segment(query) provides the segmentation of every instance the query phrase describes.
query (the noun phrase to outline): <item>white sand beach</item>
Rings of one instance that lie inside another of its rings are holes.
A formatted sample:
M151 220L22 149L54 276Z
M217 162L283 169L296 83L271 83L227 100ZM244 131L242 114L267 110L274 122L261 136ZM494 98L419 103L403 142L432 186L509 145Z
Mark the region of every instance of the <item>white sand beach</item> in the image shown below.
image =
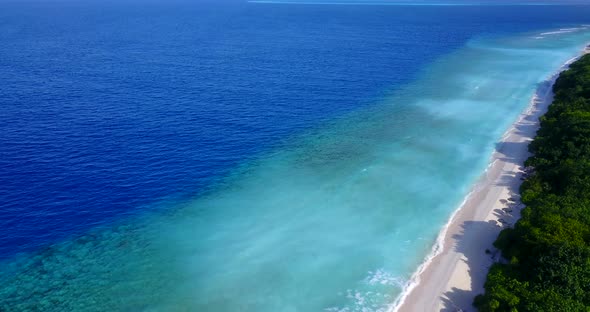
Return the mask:
M522 205L519 201L518 191L523 173L523 163L529 156L527 146L534 137L539 126L539 117L545 113L553 98L552 87L558 73L540 85L528 108L505 134L492 157L492 161L487 171L480 179L463 205L452 219L444 236L444 247L414 280L418 284L409 291L406 297L401 299L401 304L394 310L403 312L464 311L476 311L472 304L474 297L484 291L483 287L489 267L500 258L500 254L492 245L502 228L513 225L520 216ZM574 59L563 66L562 70L566 68ZM589 53L588 48L583 53Z

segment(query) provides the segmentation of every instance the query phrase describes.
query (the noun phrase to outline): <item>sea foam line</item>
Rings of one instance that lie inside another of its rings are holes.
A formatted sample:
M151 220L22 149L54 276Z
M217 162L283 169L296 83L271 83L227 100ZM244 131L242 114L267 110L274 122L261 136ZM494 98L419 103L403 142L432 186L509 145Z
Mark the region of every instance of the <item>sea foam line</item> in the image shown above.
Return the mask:
M470 199L480 188L484 186L484 178L489 170L497 161L496 152L493 152L488 165L470 191L455 211L451 215L448 221L441 230L438 235L435 243L431 250L403 288L401 293L389 307L388 312L397 312L410 294L420 283L420 277L433 261L435 257L444 251L444 243L447 232L458 214ZM552 91L552 87L561 72L567 69L571 64L579 59L584 55L590 53L590 44L586 45L579 55L568 60L554 73L547 79L550 84L544 95ZM521 121L534 111L538 95L538 89L530 100L529 104L524 111L520 114L518 118L505 132L501 137L503 142L516 128L515 124Z
M550 35L559 34L570 33L575 32L580 30L584 30L588 28L588 26L582 25L581 27L563 28L560 29L556 31L552 31L548 32L540 33L540 36Z
M422 264L418 267L417 271L413 273L411 277L403 288L402 292L390 307L389 312L397 312L413 289L419 285L420 281L420 277L432 262L436 256L438 256L444 249L444 242L447 232L459 211L467 203L471 196L475 193L475 188L469 192L457 209L453 212L449 220L438 234L436 241L429 254L425 258Z

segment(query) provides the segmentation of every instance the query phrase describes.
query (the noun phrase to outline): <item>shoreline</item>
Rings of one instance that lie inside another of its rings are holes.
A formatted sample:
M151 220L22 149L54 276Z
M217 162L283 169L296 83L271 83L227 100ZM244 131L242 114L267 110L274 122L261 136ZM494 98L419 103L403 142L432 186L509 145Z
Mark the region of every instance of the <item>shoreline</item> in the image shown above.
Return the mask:
M490 266L500 260L500 254L492 245L503 228L512 226L520 217L520 211L523 207L519 200L519 188L522 181L524 161L529 157L528 145L534 138L539 127L539 118L544 115L553 100L552 88L560 73L567 69L569 65L584 55L590 53L590 46L586 45L579 55L567 61L552 75L538 86L529 104L517 119L503 135L490 159L489 165L441 230L432 249L404 287L402 293L391 306L389 312L476 311L472 304L474 297L484 292L483 286Z

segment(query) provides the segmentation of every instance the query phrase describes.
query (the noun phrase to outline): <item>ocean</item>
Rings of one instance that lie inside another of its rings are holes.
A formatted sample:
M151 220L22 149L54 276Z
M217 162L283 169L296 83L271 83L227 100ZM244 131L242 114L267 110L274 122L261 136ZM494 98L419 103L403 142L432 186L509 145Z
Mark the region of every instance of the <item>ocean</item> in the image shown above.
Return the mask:
M0 1L0 246L0 311L340 311L390 311L419 265L429 256L440 232L486 168L496 143L529 103L536 88L568 60L578 55L590 40L590 5L422 5L261 3L236 1L111 2L65 1Z

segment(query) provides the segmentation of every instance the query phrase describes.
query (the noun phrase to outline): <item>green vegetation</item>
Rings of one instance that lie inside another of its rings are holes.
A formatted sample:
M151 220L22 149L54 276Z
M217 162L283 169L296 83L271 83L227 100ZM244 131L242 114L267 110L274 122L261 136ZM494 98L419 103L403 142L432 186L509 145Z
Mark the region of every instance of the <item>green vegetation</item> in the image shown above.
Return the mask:
M501 250L506 261L492 265L485 286L485 294L477 297L474 304L481 312L498 311L532 311L536 312L563 311L590 311L590 55L586 55L572 65L569 70L562 73L554 85L555 99L546 115L541 118L541 127L529 148L534 156L528 159L524 165L534 167L534 171L524 182L520 190L523 203L527 206L522 212L522 217L513 228L502 231L494 245Z

